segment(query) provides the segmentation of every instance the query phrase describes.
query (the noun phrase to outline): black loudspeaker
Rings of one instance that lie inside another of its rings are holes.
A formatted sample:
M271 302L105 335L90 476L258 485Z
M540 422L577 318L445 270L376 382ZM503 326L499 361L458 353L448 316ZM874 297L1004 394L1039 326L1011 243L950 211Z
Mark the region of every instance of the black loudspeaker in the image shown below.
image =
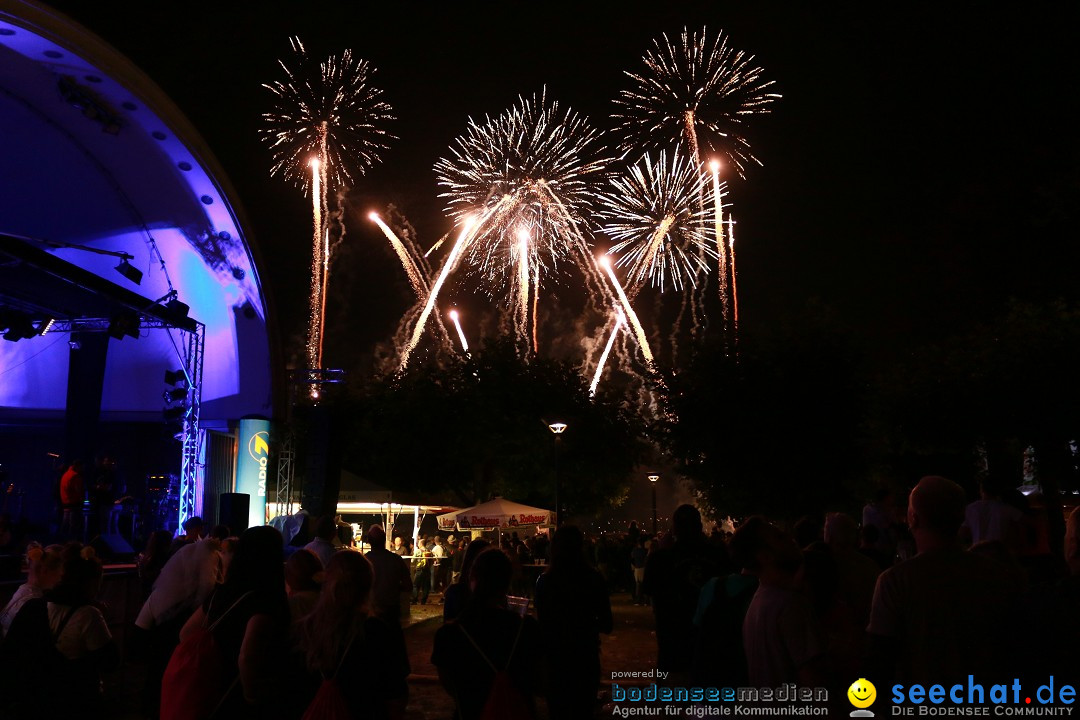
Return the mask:
M104 560L127 561L132 560L136 553L127 540L118 534L107 534L98 536L92 540L91 545L98 557Z
M245 493L222 493L219 497L219 511L218 522L229 527L231 535L238 536L249 527L249 517L250 495Z

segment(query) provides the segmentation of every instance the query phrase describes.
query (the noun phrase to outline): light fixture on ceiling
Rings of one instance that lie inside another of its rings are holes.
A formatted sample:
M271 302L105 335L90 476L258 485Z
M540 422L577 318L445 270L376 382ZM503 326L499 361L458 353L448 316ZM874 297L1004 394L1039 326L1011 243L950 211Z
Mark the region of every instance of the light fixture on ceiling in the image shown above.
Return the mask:
M115 339L122 340L125 335L137 339L139 338L140 328L140 319L139 314L132 310L125 309L117 311L110 319L107 330L108 334Z
M0 310L0 330L4 330L3 335L4 340L16 342L22 339L33 338L39 334L39 330L34 325L31 317L25 313L12 309L7 310Z
M180 301L174 297L165 304L166 309L175 315L177 319L187 318L190 311L190 308L187 304Z
M182 370L165 370L164 379L165 384L174 386L177 385L182 384L184 388L188 387L187 377L184 371Z
M133 258L129 255L123 255L120 262L115 268L116 270L127 279L137 285L141 284L141 280L143 275L142 271L129 264L128 260Z
M165 390L163 393L163 398L167 404L168 403L180 402L186 399L189 391L184 387L179 387L169 390Z
M163 417L166 422L172 422L179 421L186 417L189 409L184 405L174 406L163 410Z

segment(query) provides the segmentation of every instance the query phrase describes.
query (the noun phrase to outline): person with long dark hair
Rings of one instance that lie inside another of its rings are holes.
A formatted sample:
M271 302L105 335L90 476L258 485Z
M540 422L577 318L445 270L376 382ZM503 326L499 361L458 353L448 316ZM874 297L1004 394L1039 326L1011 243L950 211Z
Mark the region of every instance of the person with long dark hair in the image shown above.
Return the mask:
M217 716L225 718L265 716L281 690L278 670L282 667L290 616L285 587L282 535L271 526L259 526L247 529L240 537L224 580L187 622L180 633L181 641L204 628L211 628L224 662L225 673L232 682L221 702Z
M144 601L150 594L156 581L169 558L172 538L171 533L167 530L155 530L147 541L145 549L136 559L136 563L141 589L141 596Z
M537 581L535 599L543 639L546 645L547 670L549 683L548 702L550 716L560 718L590 718L594 715L600 675L600 633L610 634L614 626L609 596L603 577L586 562L584 554L584 535L576 526L564 525L555 532L551 547L551 564Z
M473 720L493 712L502 717L535 717L535 696L538 684L537 667L542 651L538 625L535 619L507 609L507 596L512 574L511 561L504 551L491 546L475 557L469 576L472 597L458 618L443 625L435 634L431 662L437 667L440 681L456 705L456 719Z
M444 622L456 619L467 604L471 596L469 585L469 577L472 565L478 555L490 546L489 542L481 538L473 541L466 547L461 565L459 580L451 584L446 590L443 597L444 607L443 612Z

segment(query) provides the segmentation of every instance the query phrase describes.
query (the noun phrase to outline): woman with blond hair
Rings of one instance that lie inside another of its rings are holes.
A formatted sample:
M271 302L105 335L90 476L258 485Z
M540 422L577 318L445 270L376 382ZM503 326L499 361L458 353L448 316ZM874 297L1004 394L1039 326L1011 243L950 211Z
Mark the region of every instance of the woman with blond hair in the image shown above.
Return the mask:
M410 669L402 635L393 633L387 624L373 615L369 607L375 577L370 561L359 552L341 551L331 557L325 570L322 590L315 608L298 626L297 648L308 675L307 691L300 693L307 711L303 718L313 720L328 714L329 706L347 709L349 718L402 718L408 693L406 679ZM348 681L339 683L339 676Z
M64 562L61 545L52 545L44 547L35 542L28 546L26 554L28 569L28 581L20 586L0 613L0 637L6 634L19 611L28 600L43 597L46 591L52 589L61 579Z

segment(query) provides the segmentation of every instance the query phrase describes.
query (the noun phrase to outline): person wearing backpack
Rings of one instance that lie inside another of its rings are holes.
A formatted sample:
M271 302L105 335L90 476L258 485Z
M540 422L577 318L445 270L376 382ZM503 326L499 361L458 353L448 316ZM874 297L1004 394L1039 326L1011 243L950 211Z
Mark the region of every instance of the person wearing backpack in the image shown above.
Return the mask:
M530 720L535 717L535 696L538 684L538 673L543 661L539 627L535 619L507 609L507 595L512 575L511 560L502 550L492 547L477 555L470 571L471 598L458 619L445 624L435 633L432 662L437 668L440 681L455 703L457 720Z
M279 701L290 616L285 589L283 542L280 532L268 525L247 529L238 540L224 580L180 630L180 643L169 662L162 684L161 720L197 720L276 717L280 712Z
M290 714L310 720L401 720L408 695L407 677L410 671L404 636L371 612L370 603L374 581L374 572L371 562L361 553L347 550L333 554L325 571L322 591L313 612L302 620L297 629L297 664L303 668L298 675L307 677L296 684L300 708Z

